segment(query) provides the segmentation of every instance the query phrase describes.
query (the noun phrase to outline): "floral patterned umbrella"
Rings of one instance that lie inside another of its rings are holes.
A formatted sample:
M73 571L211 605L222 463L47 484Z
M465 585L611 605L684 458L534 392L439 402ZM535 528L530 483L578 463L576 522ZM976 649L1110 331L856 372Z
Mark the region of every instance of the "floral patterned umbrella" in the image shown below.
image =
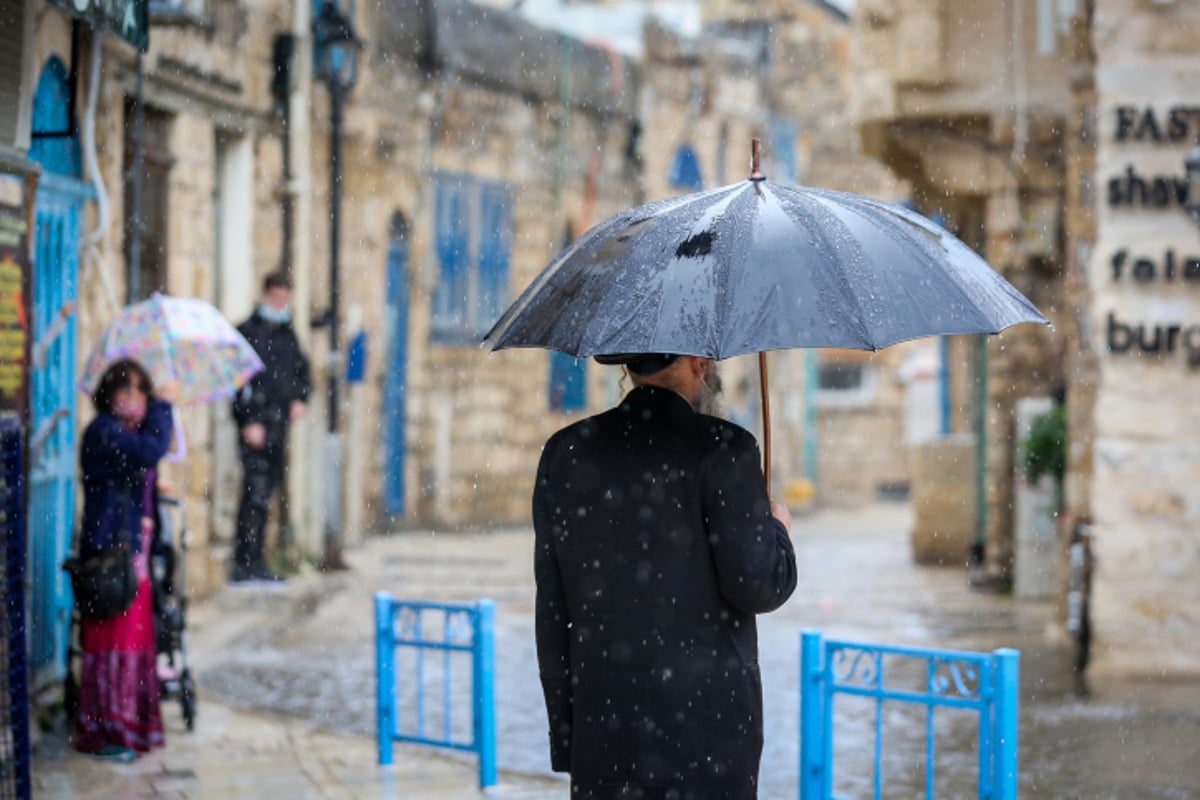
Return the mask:
M253 348L227 319L212 305L200 299L169 297L156 293L149 299L125 308L104 333L90 355L80 382L81 391L93 392L108 365L123 358L134 358L146 368L156 383L174 380L179 384L180 405L198 405L231 397L254 375L263 369L263 364Z

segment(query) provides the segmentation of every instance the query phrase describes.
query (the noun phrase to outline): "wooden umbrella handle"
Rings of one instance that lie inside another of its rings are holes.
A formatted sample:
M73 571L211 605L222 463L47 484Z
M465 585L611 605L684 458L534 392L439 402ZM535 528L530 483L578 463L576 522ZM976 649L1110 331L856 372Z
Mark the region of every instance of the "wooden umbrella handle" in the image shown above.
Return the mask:
M759 352L760 387L761 389L762 407L764 472L768 496L771 492L771 433L767 357L765 352Z

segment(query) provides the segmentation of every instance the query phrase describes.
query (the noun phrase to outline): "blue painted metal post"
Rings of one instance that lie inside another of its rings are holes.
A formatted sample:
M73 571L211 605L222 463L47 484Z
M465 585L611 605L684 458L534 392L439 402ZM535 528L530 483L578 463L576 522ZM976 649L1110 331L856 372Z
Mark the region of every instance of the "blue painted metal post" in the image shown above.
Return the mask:
M821 679L822 665L822 638L820 632L808 630L802 632L801 643L801 719L800 800L822 800L824 784L823 765L825 748L822 740L823 720L822 712L823 706Z
M804 392L805 415L804 422L804 475L810 482L815 493L818 480L819 452L819 426L816 400L819 387L819 373L816 352L810 349L804 352L805 385Z
M943 336L939 338L939 394L940 416L940 433L944 435L951 433L951 400L950 377L950 337Z
M377 729L378 759L380 766L393 764L393 741L396 729L395 684L395 646L393 632L393 609L391 596L384 591L375 594L375 609L377 664Z
M474 655L474 721L476 745L479 753L480 789L495 785L497 781L495 703L494 691L495 677L494 642L494 602L486 599L478 601L477 608Z
M997 800L1016 800L1018 793L1018 760L1019 672L1020 652L1014 649L1005 648L994 651L996 692L995 697L995 732L993 744L995 754L994 777Z

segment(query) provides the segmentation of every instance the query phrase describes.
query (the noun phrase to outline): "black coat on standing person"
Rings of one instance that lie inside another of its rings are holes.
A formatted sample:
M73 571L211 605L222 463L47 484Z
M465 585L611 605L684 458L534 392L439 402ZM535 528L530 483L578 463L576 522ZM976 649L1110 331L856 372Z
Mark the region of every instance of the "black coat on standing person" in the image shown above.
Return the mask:
M272 321L263 317L263 309L259 308L237 328L252 346L264 364L264 370L253 377L234 398L234 417L240 428L253 423L264 424L269 439L281 440L286 435L291 405L294 401L306 403L311 391L310 366L290 321Z
M795 557L785 525L773 516L753 435L731 423L696 412L688 399L669 389L642 385L630 392L618 407L559 431L544 446L534 496L537 648L548 717L552 768L572 774L572 798L639 798L643 800L745 800L756 797L763 733L755 615L779 608L796 585Z
M262 580L278 582L282 579L267 567L264 554L265 530L271 499L283 481L288 426L302 415L311 389L309 363L301 348L291 322L291 283L285 275L277 273L265 278L262 300L254 313L238 329L263 361L264 369L250 380L234 398L233 414L239 429L239 448L243 469L243 483L237 520L232 581L236 583Z

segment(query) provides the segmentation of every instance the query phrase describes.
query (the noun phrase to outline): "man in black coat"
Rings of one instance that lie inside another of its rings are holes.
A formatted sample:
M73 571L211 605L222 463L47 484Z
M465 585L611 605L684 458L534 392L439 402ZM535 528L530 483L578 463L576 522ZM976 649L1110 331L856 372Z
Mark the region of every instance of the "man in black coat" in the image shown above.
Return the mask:
M534 496L537 649L548 716L552 769L571 773L573 799L748 800L756 797L763 733L755 615L781 607L796 587L796 569L787 508L768 499L756 440L743 428L698 412L716 364L702 357L650 355L597 359L628 366L635 386L618 407L559 431L547 442L540 461Z
M282 580L266 566L264 556L264 536L271 498L282 482L285 470L286 439L289 426L303 416L311 387L308 361L301 349L291 322L291 281L285 274L278 273L267 276L263 285L263 297L255 312L238 329L257 352L266 367L248 382L234 399L233 414L240 431L239 450L243 467L243 485L237 520L234 561L231 578L234 583L263 580L276 582Z

